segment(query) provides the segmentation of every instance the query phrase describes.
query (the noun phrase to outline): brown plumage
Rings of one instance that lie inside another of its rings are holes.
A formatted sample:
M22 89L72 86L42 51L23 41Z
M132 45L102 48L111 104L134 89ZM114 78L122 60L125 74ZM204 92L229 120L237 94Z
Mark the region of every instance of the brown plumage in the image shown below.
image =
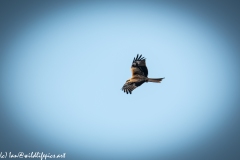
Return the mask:
M140 86L145 82L152 82L159 83L165 78L148 78L148 70L146 64L146 59L140 55L140 57L137 53L137 57L133 59L132 65L131 67L132 77L126 81L126 82L122 88L122 90L128 94L129 93L131 94L134 89Z

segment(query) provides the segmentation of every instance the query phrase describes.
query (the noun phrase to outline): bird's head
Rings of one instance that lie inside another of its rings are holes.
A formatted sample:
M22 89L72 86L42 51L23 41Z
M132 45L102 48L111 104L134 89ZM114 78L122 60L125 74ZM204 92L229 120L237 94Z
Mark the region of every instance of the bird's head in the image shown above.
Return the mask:
M126 83L130 81L130 79L129 79L125 81L127 82Z

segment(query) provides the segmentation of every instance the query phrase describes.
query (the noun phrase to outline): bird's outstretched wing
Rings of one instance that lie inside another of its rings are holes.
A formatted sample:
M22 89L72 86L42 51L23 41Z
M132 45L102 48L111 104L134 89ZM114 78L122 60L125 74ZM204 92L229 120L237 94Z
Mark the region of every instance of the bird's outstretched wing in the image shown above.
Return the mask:
M137 55L133 60L131 68L132 74L132 76L139 75L147 77L148 75L148 71L145 60L147 60L143 57L142 56L141 54L139 57L138 53Z
M131 94L133 90L144 83L145 81L132 82L128 81L127 81L122 88L122 90L128 94L129 92Z

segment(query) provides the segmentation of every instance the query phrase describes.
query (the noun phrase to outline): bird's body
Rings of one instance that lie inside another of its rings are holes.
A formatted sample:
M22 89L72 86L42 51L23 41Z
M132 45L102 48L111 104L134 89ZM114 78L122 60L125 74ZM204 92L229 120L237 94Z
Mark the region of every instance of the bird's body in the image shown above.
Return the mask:
M142 55L138 56L137 54L137 57L133 59L132 66L131 65L132 77L129 79L128 79L122 88L122 90L128 94L129 93L131 94L133 90L141 85L146 82L152 82L159 83L165 78L148 78L148 71L145 60L146 60Z

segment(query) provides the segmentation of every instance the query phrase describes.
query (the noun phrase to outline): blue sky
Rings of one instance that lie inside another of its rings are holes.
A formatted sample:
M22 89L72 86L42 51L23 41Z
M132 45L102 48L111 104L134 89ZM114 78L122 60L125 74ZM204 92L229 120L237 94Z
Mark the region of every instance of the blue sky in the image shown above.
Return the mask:
M221 130L221 126L228 120L235 109L228 106L235 102L237 90L235 85L239 79L235 77L234 71L237 65L232 55L235 51L226 33L217 28L215 23L190 11L185 10L167 4L157 5L153 3L104 3L84 4L71 5L46 12L37 17L18 32L7 51L3 64L4 68L2 83L6 103L10 106L7 110L19 126L30 136L38 139L44 145L51 142L47 147L62 150L70 154L74 154L88 157L93 155L97 157L145 157L157 155L165 156L186 150L212 137ZM149 77L154 78L166 77L160 84L152 83L145 84L133 91L133 95L128 95L121 91L121 87L131 75L130 68L132 60L137 54L141 54L145 57L149 72Z

